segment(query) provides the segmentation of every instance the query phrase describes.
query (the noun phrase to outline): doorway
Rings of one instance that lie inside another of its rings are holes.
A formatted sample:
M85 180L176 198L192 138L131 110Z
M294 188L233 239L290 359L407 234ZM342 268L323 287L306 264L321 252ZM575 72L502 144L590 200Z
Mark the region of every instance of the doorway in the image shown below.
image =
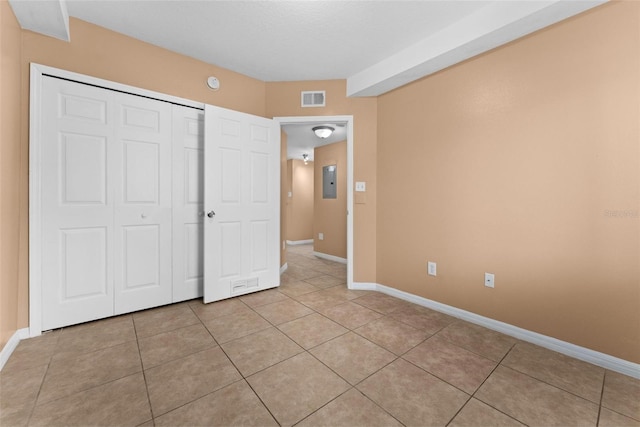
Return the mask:
M274 118L280 125L281 129L289 125L306 125L310 127L318 125L334 124L343 128L346 142L346 193L347 199L346 206L347 230L346 234L347 246L347 287L351 289L353 285L353 181L353 116L297 116L295 117L278 117ZM286 239L283 239L283 248L286 248ZM299 153L301 159L303 154ZM285 193L283 197L288 196Z

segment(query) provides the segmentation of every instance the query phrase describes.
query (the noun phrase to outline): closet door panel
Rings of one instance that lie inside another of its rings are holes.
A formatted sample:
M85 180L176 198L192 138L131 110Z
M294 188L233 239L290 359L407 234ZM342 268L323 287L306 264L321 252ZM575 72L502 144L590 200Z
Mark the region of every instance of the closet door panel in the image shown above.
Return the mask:
M203 293L203 197L203 177L204 173L203 164L203 143L204 113L200 110L174 105L173 110L173 264L173 302L202 297Z
M126 94L116 93L115 116L116 150L118 155L112 170L115 182L115 240L116 250L115 273L115 313L119 314L172 303L171 206L171 142L172 135L171 104Z
M42 231L41 249L42 255L42 329L46 330L97 319L113 315L114 280L113 273L113 229L114 187L108 176L108 168L114 157L113 145L115 138L112 126L113 114L113 92L50 77L43 77L42 110L42 126L40 130L42 145L41 181Z

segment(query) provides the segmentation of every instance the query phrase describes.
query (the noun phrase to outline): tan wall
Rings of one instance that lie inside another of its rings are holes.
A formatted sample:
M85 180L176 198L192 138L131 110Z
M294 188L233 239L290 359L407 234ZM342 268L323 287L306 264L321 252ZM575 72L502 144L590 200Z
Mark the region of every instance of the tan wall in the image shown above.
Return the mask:
M314 149L314 178L314 221L313 225L314 241L314 251L342 258L347 258L347 219L346 212L347 208L346 185L347 142L343 141ZM337 169L336 199L323 199L323 166L336 165ZM319 233L323 233L324 240L318 239Z
M287 205L287 240L294 241L308 240L313 239L314 207L314 162L309 162L306 166L302 160L290 159L287 162L287 170L291 172L289 190L293 196L284 195Z
M358 282L376 282L376 197L377 187L376 170L377 148L377 98L346 98L346 80L328 80L322 81L288 82L274 82L266 84L267 101L266 112L267 117L301 116L354 115L354 181L367 181L367 193L363 203L354 204L354 280ZM304 90L326 90L326 107L304 108L300 107L300 93Z
M287 220L288 216L287 209L287 200L286 196L288 191L287 153L287 134L281 129L281 140L280 163L280 246L280 266L282 267L287 262L286 253L286 248L285 244L287 233Z
M378 98L378 194L377 275L379 283L631 361L640 363L640 205L640 110L640 3L625 2L608 4ZM483 272L495 273L495 290L483 287ZM426 261L437 261L437 278L426 276Z
M22 164L20 157L20 120L21 100L20 96L21 78L21 30L11 8L7 2L3 1L0 4L0 204L0 348L2 348L17 329L28 326L18 322L18 283L20 236L20 215L26 216L26 209L21 212L19 185Z
M19 192L20 229L19 262L19 285L17 290L13 289L14 284L2 285L3 292L18 293L18 328L28 327L28 131L29 63L34 62L181 97L261 116L265 116L265 83L194 59L171 52L76 19L70 19L71 39L70 43L22 30L22 86L20 94L22 102L19 165L9 174L17 181L19 172L19 183L16 187ZM214 75L220 79L221 89L215 92L206 87L206 76ZM5 291L4 286L9 286L11 290ZM5 122L4 110L1 121ZM3 22L3 41L5 31Z

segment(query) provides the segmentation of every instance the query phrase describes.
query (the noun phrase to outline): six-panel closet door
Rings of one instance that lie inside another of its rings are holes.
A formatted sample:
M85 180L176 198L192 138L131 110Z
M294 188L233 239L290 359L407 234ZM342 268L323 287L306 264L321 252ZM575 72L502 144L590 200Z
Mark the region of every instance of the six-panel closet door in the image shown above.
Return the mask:
M200 230L203 219L197 215L202 203L201 172L201 156L197 151L202 139L201 130L202 112L164 102L50 77L44 77L41 103L42 177L42 329L46 330L174 302L174 287L179 301L201 295L202 257ZM173 170L172 150L183 151L178 173ZM187 279L172 286L174 263L181 275ZM178 240L182 257L173 252L172 240ZM182 206L173 217L172 212L177 206ZM173 180L177 173L182 180Z
M57 79L44 77L41 102L42 120L41 138L42 144L41 180L42 232L42 329L45 330L105 317L114 314L114 253L115 237L114 214L116 181L109 176L108 169L117 159L114 119L114 92Z
M115 110L115 162L108 169L109 178L114 180L115 215L114 219L115 241L115 315L170 303L172 302L171 253L172 229L171 171L172 133L172 104L128 94L116 93L113 106Z

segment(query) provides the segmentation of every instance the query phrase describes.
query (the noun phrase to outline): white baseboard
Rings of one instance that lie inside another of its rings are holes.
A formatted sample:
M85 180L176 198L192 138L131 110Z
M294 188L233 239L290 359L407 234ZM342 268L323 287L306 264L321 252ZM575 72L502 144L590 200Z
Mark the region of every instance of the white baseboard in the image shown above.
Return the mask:
M640 364L635 363L593 350L502 322L451 306L380 284L370 283L354 283L352 289L375 290L452 316L508 335L513 337L598 366L636 378L640 379Z
M0 372L21 340L29 337L29 328L24 328L16 331L11 337L5 345L0 352Z
M309 239L307 240L300 240L296 241L286 240L287 245L298 245L311 244L315 241L313 239Z
M317 257L344 264L347 264L347 260L348 259L335 256L314 251L313 254Z
M374 291L378 290L378 285L375 283L357 282L353 282L351 287L348 289L359 290L374 290Z
M280 268L280 275L282 275L288 268L288 263L283 264Z

